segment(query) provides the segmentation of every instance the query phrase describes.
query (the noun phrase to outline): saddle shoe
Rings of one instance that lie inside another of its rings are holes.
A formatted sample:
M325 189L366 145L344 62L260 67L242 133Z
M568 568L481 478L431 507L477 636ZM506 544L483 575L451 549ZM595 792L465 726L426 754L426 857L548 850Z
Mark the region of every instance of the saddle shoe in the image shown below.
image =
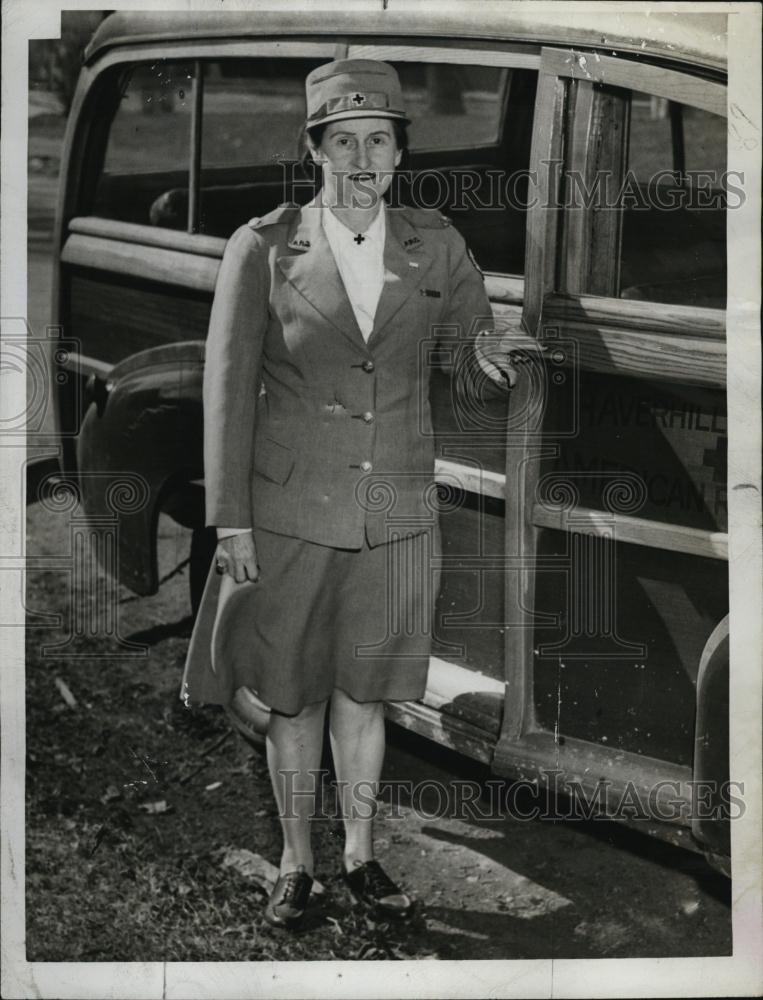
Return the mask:
M410 898L386 873L376 859L361 864L357 864L349 871L343 863L343 876L355 899L374 910L377 915L402 919L410 914L413 904Z
M299 866L296 870L280 875L270 896L264 912L265 920L272 926L280 928L294 928L301 920L309 900L313 879L306 872L304 866Z

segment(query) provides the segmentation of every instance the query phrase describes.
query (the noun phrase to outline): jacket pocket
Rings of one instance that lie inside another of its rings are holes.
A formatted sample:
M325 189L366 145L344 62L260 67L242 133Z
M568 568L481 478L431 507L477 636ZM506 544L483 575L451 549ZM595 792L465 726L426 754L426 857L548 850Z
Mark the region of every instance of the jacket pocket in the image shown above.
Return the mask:
M293 469L295 459L293 450L269 438L263 438L255 443L254 468L256 474L278 485L285 485L289 478Z

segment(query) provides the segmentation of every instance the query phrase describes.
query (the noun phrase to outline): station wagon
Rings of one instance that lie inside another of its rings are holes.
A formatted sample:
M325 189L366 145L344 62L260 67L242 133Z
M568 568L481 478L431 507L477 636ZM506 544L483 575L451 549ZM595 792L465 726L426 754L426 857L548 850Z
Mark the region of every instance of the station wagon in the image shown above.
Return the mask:
M114 574L138 595L158 591L156 526L160 511L192 530L191 589L197 603L215 543L204 523L201 393L205 339L215 281L226 240L237 227L285 202L306 202L315 191L297 166L306 74L321 62L350 57L388 60L400 75L412 122L407 170L396 196L443 212L462 233L482 271L498 328L536 342L512 394L474 399L432 361L431 388L443 548L433 656L424 700L387 706L390 720L490 766L497 775L544 785L554 773L559 790L672 841L704 852L728 872L728 574L726 483L726 212L740 185L726 170L726 64L724 19L716 14L534 13L532 8L484 21L477 4L461 15L423 11L356 13L115 13L105 20L88 46L68 124L57 217L54 321L68 345L57 406L66 475L77 481L90 518L118 517ZM256 736L267 713L245 689L233 705L237 726ZM128 470L141 482L141 502L115 508L109 485ZM430 363L425 335L420 360Z

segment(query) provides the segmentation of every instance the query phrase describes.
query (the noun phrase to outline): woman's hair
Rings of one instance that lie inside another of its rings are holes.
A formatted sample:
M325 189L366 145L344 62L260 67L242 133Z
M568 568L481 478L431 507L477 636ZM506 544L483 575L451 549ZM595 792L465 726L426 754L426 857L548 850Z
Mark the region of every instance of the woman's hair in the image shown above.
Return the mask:
M321 185L322 173L311 156L310 146L316 149L320 147L326 129L330 122L326 122L309 128L303 128L300 139L302 154L299 160L304 176L315 184L316 193ZM401 160L396 170L396 174L403 175L409 171L409 143L406 124L398 119L391 119L395 139L398 150L402 153ZM388 196L395 185L395 178L387 194Z

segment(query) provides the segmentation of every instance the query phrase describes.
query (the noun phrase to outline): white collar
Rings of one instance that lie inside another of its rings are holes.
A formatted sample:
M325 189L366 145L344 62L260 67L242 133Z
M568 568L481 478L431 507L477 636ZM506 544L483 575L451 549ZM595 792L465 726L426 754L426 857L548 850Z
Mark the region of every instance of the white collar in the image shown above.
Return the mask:
M357 234L348 227L321 201L322 209L322 223L325 231L330 232L332 236L344 243L354 241ZM386 229L385 204L382 199L380 209L370 226L363 233L363 243L368 239L371 243L378 241L384 244Z

